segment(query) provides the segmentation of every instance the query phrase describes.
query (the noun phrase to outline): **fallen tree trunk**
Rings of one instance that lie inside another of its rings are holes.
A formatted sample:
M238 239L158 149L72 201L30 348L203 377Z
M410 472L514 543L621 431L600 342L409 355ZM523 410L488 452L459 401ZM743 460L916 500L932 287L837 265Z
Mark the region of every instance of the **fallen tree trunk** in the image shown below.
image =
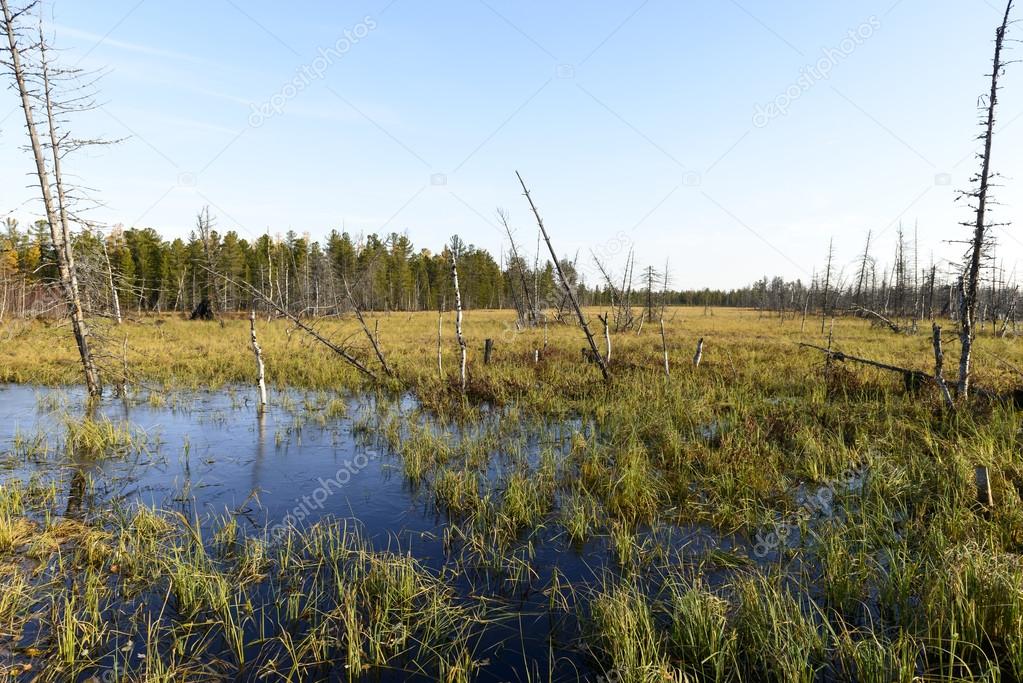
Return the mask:
M872 360L850 355L842 352L811 344L799 342L799 346L813 349L824 353L830 356L832 360L836 360L842 362L846 360L890 371L902 373L911 373L926 374L919 371Z
M840 362L848 361L902 374L906 388L911 391L916 390L926 382L938 383L935 376L925 372L850 355L845 353L806 343L798 343L799 346L816 350L826 354L829 358ZM1012 402L1018 407L1023 408L1023 389L1018 389L1005 394L997 394L986 389L974 388L977 394L988 399L1005 402Z
M854 306L853 309L858 312L874 319L890 329L894 333L899 334L903 332L903 328L893 321L881 314L861 306Z

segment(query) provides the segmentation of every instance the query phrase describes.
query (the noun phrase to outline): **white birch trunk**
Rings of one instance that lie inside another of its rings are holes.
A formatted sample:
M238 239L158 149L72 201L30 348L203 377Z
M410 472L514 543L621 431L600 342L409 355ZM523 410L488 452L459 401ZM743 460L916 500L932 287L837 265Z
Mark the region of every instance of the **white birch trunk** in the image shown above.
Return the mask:
M467 345L462 332L462 314L461 297L455 255L453 251L451 253L451 269L453 281L455 297L456 316L455 320L456 324L456 333L457 339L460 349L460 376L461 388L464 394L467 381L466 373L467 353Z
M250 329L251 345L255 356L257 371L258 403L258 409L261 413L265 408L267 404L267 395L265 381L265 368L261 348L258 344L255 325L255 309L253 308L250 313Z

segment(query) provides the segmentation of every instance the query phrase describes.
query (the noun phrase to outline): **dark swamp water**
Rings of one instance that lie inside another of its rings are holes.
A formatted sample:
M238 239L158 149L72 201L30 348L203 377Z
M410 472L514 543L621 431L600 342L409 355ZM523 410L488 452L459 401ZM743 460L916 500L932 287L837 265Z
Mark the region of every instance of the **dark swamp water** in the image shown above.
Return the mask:
M325 520L349 520L375 548L411 555L430 571L446 577L459 598L488 601L497 616L482 627L473 642L473 657L480 665L472 678L485 681L596 680L605 674L582 644L583 621L579 616L585 593L619 571L612 537L596 534L584 543L572 543L553 520L526 531L509 552L529 569L515 572L470 562L452 546L451 519L438 505L431 487L409 481L399 450L411 424L441 429L453 441L492 429L497 447L483 467L484 478L498 493L508 471L537 467L542 453L567 454L574 434L589 436L592 428L578 420L560 424L519 424L517 416L485 412L476 425L438 426L419 411L413 398L387 399L369 395L337 396L314 392L286 392L271 397L271 409L260 416L247 389L173 393L129 402L107 397L92 409L91 418L128 426L145 439L145 447L121 457L79 459L64 452L65 424L83 419L84 391L9 385L0 387L0 484L11 479L57 482L56 513L87 520L112 507L130 509L138 504L179 513L207 528L233 516L243 532L256 536L286 525L303 529ZM749 545L699 529L672 528L646 532L669 563L693 562L711 552L748 555ZM365 680L433 680L396 668L368 671ZM316 679L348 680L344 670L326 668ZM11 658L36 635L28 628L20 643L3 651ZM44 444L48 453L25 460L26 444ZM567 597L554 608L551 585ZM503 439L516 443L511 454L500 452ZM80 489L83 478L90 482L87 495ZM276 596L264 593L260 598L272 603ZM137 641L120 647L143 647Z

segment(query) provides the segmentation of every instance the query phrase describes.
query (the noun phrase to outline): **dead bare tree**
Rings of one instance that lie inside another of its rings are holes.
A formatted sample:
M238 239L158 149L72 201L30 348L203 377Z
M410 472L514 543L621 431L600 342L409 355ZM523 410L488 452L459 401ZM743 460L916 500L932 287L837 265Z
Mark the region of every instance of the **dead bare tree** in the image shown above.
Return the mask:
M520 256L510 225L509 216L503 208L497 208L497 215L504 228L509 239L513 265L518 274L522 290L519 314L521 323L534 327L538 321L536 305L527 285L525 262Z
M635 260L634 251L634 247L630 247L630 251L627 261L621 289L623 302L622 301L623 319L619 329L629 329L634 323L634 318L631 303L633 287L633 276Z
M122 323L122 319L119 296L114 280L113 273L105 238L100 234L100 241L106 268L109 289L111 294L112 311L115 322L118 326Z
M823 296L821 312L821 334L823 335L825 331L827 313L828 313L829 300L828 296L830 287L834 253L833 246L833 238L829 244L823 292Z
M647 283L646 292L646 322L653 322L654 301L653 287L656 274L652 266L648 266L646 270L646 279Z
M868 272L870 265L870 246L873 232L868 230L865 247L863 253L857 273L857 284L854 296L854 300L857 305L864 306L862 298L867 280Z
M217 275L218 251L217 240L214 233L214 220L210 215L208 205L198 213L196 220L196 235L203 249L203 256L206 262L200 266L207 274L205 295L191 315L192 319L212 320L216 318L217 286Z
M462 332L462 315L461 294L459 285L455 249L453 244L450 250L450 262L455 298L455 306L456 310L455 325L457 342L460 348L460 377L461 389L464 394L467 382L466 370L467 368L467 345Z
M995 45L992 67L990 88L983 125L983 132L980 137L983 142L983 150L980 155L981 169L975 179L978 187L965 195L976 202L976 213L974 222L966 224L973 228L973 235L968 255L968 264L963 281L960 308L960 333L961 351L957 389L958 396L962 401L969 397L972 346L975 334L974 325L977 309L977 297L983 252L988 238L987 214L992 175L991 168L993 139L999 88L999 79L1005 67L1003 60L1003 49L1014 0L1008 0L1002 22L996 31Z
M571 302L576 312L579 324L584 333L594 360L599 365L604 381L610 380L610 374L606 363L599 352L595 341L573 291L566 278L537 208L521 175L517 170L516 174L551 255L553 263L567 297Z
M598 269L605 281L609 291L615 324L615 331L619 332L626 328L626 320L627 316L625 308L625 301L618 290L605 266L596 255L591 251L592 257Z
M89 342L89 333L81 300L68 223L67 202L60 165L62 137L57 132L54 110L54 100L45 43L41 35L37 48L40 56L41 88L34 91L19 41L21 33L17 24L18 20L36 6L35 1L20 10L12 10L8 0L0 0L2 12L2 25L7 38L7 58L1 62L13 79L20 98L46 217L55 251L62 294L70 313L72 328L83 368L87 390L90 396L99 396L102 392L100 377ZM32 100L41 97L50 141L48 160L36 118L36 106Z

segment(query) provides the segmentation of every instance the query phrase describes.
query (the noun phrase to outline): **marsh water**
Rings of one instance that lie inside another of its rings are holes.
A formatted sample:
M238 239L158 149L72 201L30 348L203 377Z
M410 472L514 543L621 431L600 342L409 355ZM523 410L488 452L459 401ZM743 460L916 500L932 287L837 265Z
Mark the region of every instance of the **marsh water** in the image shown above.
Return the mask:
M106 398L90 408L88 418L131 429L141 446L117 457L79 458L63 445L68 424L84 420L86 400L82 389L7 385L0 388L0 482L15 478L56 484L56 514L87 519L104 510L142 505L177 512L206 526L233 517L244 531L256 536L281 525L304 528L323 520L352 520L376 549L408 553L432 571L451 570L459 596L490 599L501 615L477 640L473 657L483 663L476 680L579 680L600 675L579 641L581 624L573 604L552 614L550 587L554 581L572 597L598 584L615 566L610 539L599 534L582 544L570 542L555 524L539 525L515 552L527 562L529 570L514 577L462 566L449 550L447 531L450 521L438 507L428 487L413 485L404 473L400 456L382 433L386 424L430 423L413 398L289 391L272 396L270 410L258 412L250 390L233 388L214 391L155 392L133 400ZM484 468L486 478L499 487L504 469L535 463L542 448L564 453L574 434L590 429L580 419L554 424L511 425L521 440L513 458L497 452ZM683 558L733 547L736 542L699 529L662 529L656 543ZM477 428L518 420L496 411L482 411ZM439 427L454 440L472 431L472 427ZM407 672L373 673L373 679L406 680ZM28 631L20 644L23 648L34 635Z
M380 455L382 445L374 439L355 439L352 423L377 408L372 400L345 399L348 413L317 424L302 417L319 407L298 394L282 394L290 408L271 409L260 415L253 404L232 390L212 392L187 392L156 400L139 402L105 399L89 413L92 419L106 419L136 432L146 445L126 458L81 459L48 456L29 463L7 462L5 476L37 473L70 480L76 471L87 475L97 484L91 505L140 504L184 512L190 517L234 514L254 531L284 520L288 514L310 524L329 515L359 519L371 533L401 532L406 540L436 531L438 524L418 511L416 497ZM14 440L32 441L42 435L58 455L63 453L62 432L64 423L84 417L83 391L7 385L0 392L0 445L12 456Z

